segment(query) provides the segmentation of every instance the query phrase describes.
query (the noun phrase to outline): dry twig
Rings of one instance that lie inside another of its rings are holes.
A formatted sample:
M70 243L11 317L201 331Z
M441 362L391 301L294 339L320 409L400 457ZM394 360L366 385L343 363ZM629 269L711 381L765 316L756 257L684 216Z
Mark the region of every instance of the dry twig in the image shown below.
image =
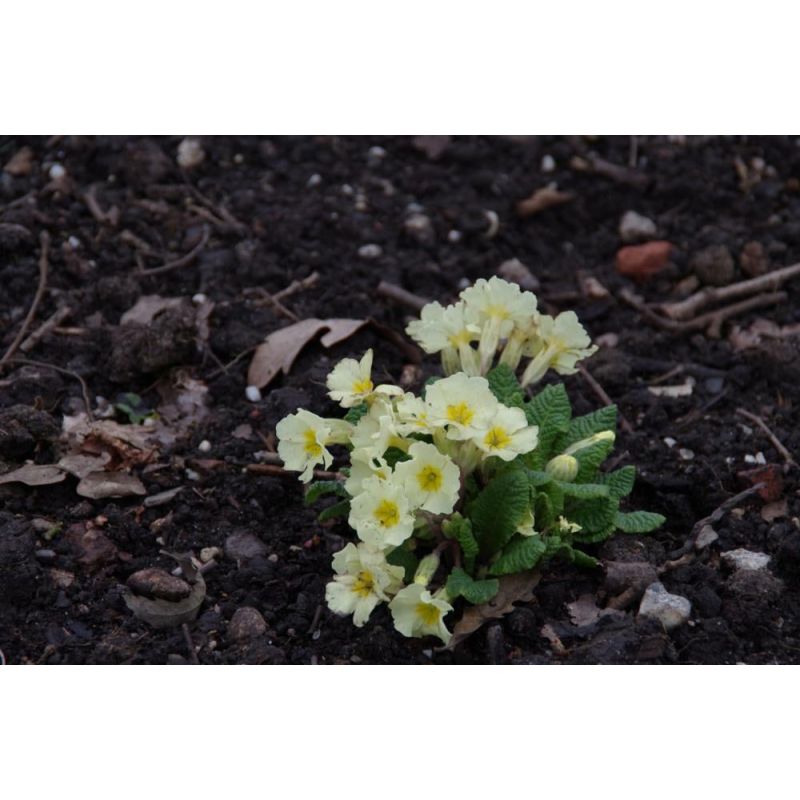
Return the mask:
M90 422L94 419L92 411L92 405L88 388L86 383L82 376L75 372L46 362L15 357L8 360L9 363L32 366L43 368L50 369L73 378L80 383L82 392L82 397L87 417Z
M297 479L297 473L286 469L282 466L275 464L254 464L247 464L245 468L250 473L269 475L275 477ZM345 477L342 473L322 470L313 470L314 477L319 480L343 480Z
M204 224L201 239L195 247L183 256L167 263L161 266L149 269L139 269L138 275L146 277L165 273L191 264L197 256L205 247L210 237L210 230L208 226Z
M796 465L797 463L794 459L789 451L782 443L767 425L762 418L742 408L737 408L735 413L755 423L767 436L775 448L780 454L788 465Z
M398 286L385 281L381 281L378 286L377 290L378 294L401 305L406 306L418 312L426 305L429 301Z
M181 627L188 651L191 663L195 665L199 665L199 660L192 637L187 624L183 623Z
M9 362L23 341L34 318L39 305L43 297L47 285L49 265L48 257L50 240L49 235L46 231L42 231L40 235L41 253L39 261L39 283L34 298L20 330L0 361L0 371Z
M21 352L26 353L30 352L38 343L46 335L57 328L63 320L70 316L72 309L66 305L58 309L44 322L23 341L19 348Z
M113 205L108 211L104 211L100 205L96 195L97 188L97 184L92 184L83 196L83 200L94 219L101 224L107 224L113 227L117 227L120 217L119 209Z
M607 405L614 405L612 400L603 388L582 364L578 364L578 371L598 398ZM634 429L630 422L619 412L619 419L621 427L628 433L633 433Z

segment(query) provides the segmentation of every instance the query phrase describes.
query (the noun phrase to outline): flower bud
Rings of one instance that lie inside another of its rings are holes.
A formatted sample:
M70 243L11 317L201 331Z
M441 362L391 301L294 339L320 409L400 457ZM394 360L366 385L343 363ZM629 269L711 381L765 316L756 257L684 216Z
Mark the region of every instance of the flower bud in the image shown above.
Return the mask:
M426 586L430 581L438 568L440 561L439 554L434 552L424 558L420 561L414 576L414 583Z
M563 454L571 455L589 447L599 442L606 441L614 442L616 437L615 433L609 429L592 435L573 444L566 448Z
M550 459L545 468L546 473L556 480L568 483L574 481L579 471L579 464L577 460L573 455L563 454Z

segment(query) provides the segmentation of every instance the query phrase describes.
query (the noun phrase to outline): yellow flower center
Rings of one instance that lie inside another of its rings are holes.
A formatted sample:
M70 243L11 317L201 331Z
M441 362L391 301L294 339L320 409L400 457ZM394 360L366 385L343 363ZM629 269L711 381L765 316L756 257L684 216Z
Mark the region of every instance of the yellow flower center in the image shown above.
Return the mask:
M474 416L474 412L470 406L464 402L447 406L447 417L449 421L464 425L469 425Z
M505 320L509 318L510 314L507 308L502 305L493 304L486 307L485 312L488 316L501 320Z
M436 492L440 490L443 482L443 478L441 470L432 465L425 465L417 474L417 480L422 491L427 492Z
M317 442L316 433L312 428L308 428L304 433L305 442L304 447L305 452L310 455L318 458L322 452L322 446Z
M506 430L498 426L495 426L489 430L484 438L485 445L491 449L503 449L509 446L512 440Z
M357 380L353 383L352 388L353 393L360 394L366 394L372 392L374 385L370 378L366 378Z
M469 344L472 339L472 333L465 328L458 332L449 336L448 341L452 347L458 348L460 345Z
M385 498L373 511L373 515L380 525L385 528L391 528L398 524L400 520L400 513L397 504Z
M431 604L425 603L418 603L415 609L416 614L426 626L432 626L438 623L441 615L440 609Z
M368 571L365 570L358 573L355 579L352 587L352 591L362 597L368 597L372 592L374 581L373 575Z

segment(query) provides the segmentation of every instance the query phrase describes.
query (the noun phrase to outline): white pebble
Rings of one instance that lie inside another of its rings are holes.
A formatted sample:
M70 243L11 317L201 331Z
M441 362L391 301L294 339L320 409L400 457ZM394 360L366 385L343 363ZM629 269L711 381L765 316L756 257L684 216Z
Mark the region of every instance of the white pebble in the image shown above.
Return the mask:
M639 615L657 618L668 631L678 627L689 620L691 612L691 604L689 600L682 596L669 593L661 582L650 584L643 596L639 610Z
M362 259L371 260L379 258L383 253L382 247L380 245L372 243L374 244L365 244L358 248L358 254Z
M320 185L322 181L322 177L318 174L315 173L310 176L306 184L307 188L312 188Z
M677 444L677 442L674 438L670 437L665 437L663 440L667 447L672 448Z
M367 153L367 162L369 166L376 166L386 157L386 151L383 147L377 146L371 146Z
M212 446L209 440L202 440L198 446L198 450L203 453L207 453L211 451Z
M188 137L181 141L178 147L176 161L181 168L187 169L191 169L197 166L203 162L206 154L198 138Z
M262 396L261 392L258 387L251 385L246 387L245 393L248 400L253 403L261 402Z
M201 305L207 302L208 298L206 294L202 293L197 293L192 296L192 303L196 305Z
M187 479L194 481L199 481L201 477L199 473L191 469L186 469L185 472Z
M556 163L554 158L549 154L545 154L542 158L540 168L542 172L547 173L552 173L556 168Z
M350 196L354 194L354 190L352 186L348 184L341 185L341 193L347 196Z
M698 551L706 548L719 539L718 533L709 525L704 525L699 533L695 542L695 547Z
M234 155L233 160L235 164L240 165L245 162L244 161L244 157L242 154L238 153Z
M450 230L447 237L449 242L453 243L457 243L461 240L462 236L461 232L457 230Z
M68 239L68 243L73 250L80 248L81 243L80 239L74 236L70 236Z
M51 180L58 180L66 176L66 169L59 163L54 163L50 168L48 174Z
M764 553L752 551L741 548L721 553L721 558L726 565L735 570L762 570L766 568L770 561L770 556Z
M691 450L687 448L680 448L679 451L680 458L683 460L691 460L695 458L695 453Z
M653 220L634 211L628 210L622 217L619 224L619 234L623 242L630 243L654 238L657 233L657 226Z
M756 463L756 464L761 465L766 465L767 462L763 452L758 452L755 457Z

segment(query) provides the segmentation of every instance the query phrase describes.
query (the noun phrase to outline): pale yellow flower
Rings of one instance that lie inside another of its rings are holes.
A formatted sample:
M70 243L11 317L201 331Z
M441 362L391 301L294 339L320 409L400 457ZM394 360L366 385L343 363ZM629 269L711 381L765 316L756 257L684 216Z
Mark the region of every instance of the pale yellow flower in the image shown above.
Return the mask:
M576 362L592 355L598 348L591 344L591 340L573 310L560 313L555 319L544 314L539 318L538 337L536 344L538 351L526 368L521 381L523 386L536 382L551 368L563 375L576 373Z
M458 441L470 439L486 429L496 413L499 404L491 391L487 380L482 377L469 377L460 372L432 383L427 390L425 399L429 409L428 418L432 427L446 428L448 438Z
M383 552L363 543L356 545L350 543L333 556L333 568L336 573L334 580L326 585L326 602L332 611L340 615L353 614L353 624L360 628L366 622L374 608L381 602L386 602L401 588L404 574L404 568L389 565Z
M409 323L406 329L407 334L421 345L424 351L431 354L441 352L445 374L452 374L460 369L470 374L477 374L478 360L476 351L471 347L471 343L479 338L480 331L475 314L469 311L462 301L444 308L437 302L432 302L423 307L419 319Z
M522 409L498 404L497 410L485 429L478 432L471 440L477 447L489 456L496 456L505 461L511 461L519 455L530 452L538 445L538 427L534 425L528 425L527 419Z
M345 441L352 427L343 421L324 419L304 409L282 419L275 428L278 439L278 452L286 469L301 472L300 481L307 482L312 479L314 466L321 463L327 468L332 464L333 458L326 446L332 443Z
M408 452L412 459L397 463L394 473L397 480L401 482L412 506L437 514L450 514L458 498L460 489L460 471L454 462L446 455L440 452L434 445L418 441L411 445Z
M421 637L427 635L438 636L446 646L452 635L443 622L444 616L453 610L452 606L443 599L431 595L430 591L421 584L415 583L400 590L389 604L396 629L406 637Z
M362 492L352 499L348 522L363 541L377 548L383 549L392 546L398 546L412 535L414 527L414 517L403 487L391 477L385 480L373 476L362 481Z

